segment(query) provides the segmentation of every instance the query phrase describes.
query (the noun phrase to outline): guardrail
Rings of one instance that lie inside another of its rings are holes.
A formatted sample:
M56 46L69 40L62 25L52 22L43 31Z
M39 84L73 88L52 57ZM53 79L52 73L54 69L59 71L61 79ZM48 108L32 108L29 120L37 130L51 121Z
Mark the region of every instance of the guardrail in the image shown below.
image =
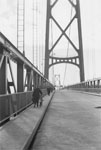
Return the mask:
M18 114L32 104L32 93L34 92L30 91L28 92L22 92L14 94L2 95L0 95L0 125L1 125L7 121L11 119L10 118ZM42 89L43 96L45 96L47 93L46 89Z
M101 93L101 78L95 78L97 79L89 80L83 82L68 86L68 87L66 88L71 89L82 91L91 92L97 93Z
M20 112L30 105L31 105L32 101L31 102L32 92L22 92L20 93L5 95L0 95L0 125L7 120L11 118L10 117L15 115L16 114Z

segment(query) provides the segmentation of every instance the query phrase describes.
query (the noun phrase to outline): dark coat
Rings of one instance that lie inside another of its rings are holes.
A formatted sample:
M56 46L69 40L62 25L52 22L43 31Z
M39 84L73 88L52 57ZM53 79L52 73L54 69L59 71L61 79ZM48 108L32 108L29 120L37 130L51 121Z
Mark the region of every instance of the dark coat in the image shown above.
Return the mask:
M32 96L33 97L32 100L35 104L36 103L39 101L40 95L42 95L42 92L39 88L35 88Z

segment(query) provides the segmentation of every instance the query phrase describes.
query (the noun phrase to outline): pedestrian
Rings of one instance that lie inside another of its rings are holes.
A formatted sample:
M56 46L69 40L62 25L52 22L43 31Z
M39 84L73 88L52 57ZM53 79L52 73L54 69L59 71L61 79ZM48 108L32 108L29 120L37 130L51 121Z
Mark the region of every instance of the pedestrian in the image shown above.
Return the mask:
M41 92L40 87L39 89L38 87L34 89L32 96L32 100L34 104L34 108L36 105L38 107L40 97L42 94L42 90Z
M48 87L47 90L48 95L50 95L50 87Z
M39 101L40 108L41 107L43 103L43 99L41 94Z

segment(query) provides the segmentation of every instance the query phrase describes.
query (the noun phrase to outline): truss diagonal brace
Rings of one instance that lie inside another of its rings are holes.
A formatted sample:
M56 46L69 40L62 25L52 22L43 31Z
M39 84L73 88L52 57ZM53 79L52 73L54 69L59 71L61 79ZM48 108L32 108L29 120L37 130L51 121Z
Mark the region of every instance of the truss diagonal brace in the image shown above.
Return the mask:
M52 9L58 1L59 0L55 0L55 2L51 5Z
M14 86L15 94L16 92L16 88L13 75L12 69L9 57L8 60L10 70L11 76Z
M0 61L0 69L1 67L4 59L4 55L3 55Z
M77 6L70 0L68 0L73 7L75 8Z
M59 24L58 23L54 18L55 17L51 16L53 20L58 27L61 31L63 34L64 36L65 34L65 36L70 43L77 52L78 54L78 49L76 47L70 39L66 34Z
M71 20L67 26L63 31L62 33L56 41L52 47L49 52L51 53L51 52L57 44L66 31L69 27L76 17L76 14Z

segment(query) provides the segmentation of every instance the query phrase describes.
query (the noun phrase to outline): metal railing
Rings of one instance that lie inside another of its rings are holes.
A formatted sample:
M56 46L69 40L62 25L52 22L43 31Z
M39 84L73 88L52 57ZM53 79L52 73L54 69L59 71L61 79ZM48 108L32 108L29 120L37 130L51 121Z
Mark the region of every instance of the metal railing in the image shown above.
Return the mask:
M32 95L32 92L23 92L19 93L6 95L0 95L0 124L1 124L8 119L16 114L17 114L26 108L30 105L31 105L32 101L31 102L32 97L31 99Z
M92 92L97 93L101 93L101 78L94 78L96 79L88 80L83 82L68 86L67 88L70 89L72 89L80 91Z
M30 92L20 92L15 94L1 95L0 96L0 125L2 125L6 120L10 120L11 117L13 117L18 114L32 104L32 95L33 91L28 91ZM42 89L43 96L45 96L47 93L46 89Z

